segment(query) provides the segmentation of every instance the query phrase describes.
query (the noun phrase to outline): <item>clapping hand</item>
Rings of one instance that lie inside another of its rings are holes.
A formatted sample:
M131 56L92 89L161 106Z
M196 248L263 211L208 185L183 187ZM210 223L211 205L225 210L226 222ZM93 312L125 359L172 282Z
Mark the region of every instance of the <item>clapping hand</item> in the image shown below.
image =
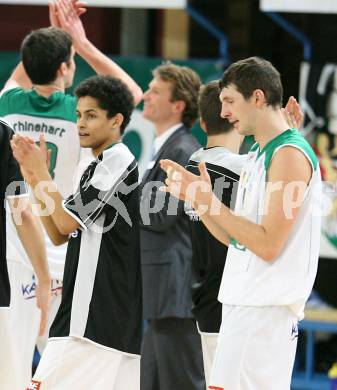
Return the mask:
M304 115L299 104L296 99L292 96L291 96L288 101L286 107L282 109L285 118L289 126L289 127L293 128L300 129L303 124L304 116Z
M51 26L54 27L62 28L61 23L59 19L59 15L58 11L57 4L55 1L51 0L50 2L49 0L49 17ZM85 1L75 0L71 0L70 2L78 17L85 13L87 10L86 8L87 4Z

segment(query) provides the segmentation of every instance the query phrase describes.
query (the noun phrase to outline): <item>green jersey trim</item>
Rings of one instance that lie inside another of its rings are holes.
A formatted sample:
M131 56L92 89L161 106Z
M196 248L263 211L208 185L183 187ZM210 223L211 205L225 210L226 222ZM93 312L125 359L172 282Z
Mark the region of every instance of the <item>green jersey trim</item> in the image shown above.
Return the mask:
M231 245L237 249L241 251L246 251L246 247L238 242L238 241L231 237L230 238L229 242L230 244Z
M5 117L8 115L14 114L53 119L60 119L75 123L77 122L76 113L77 98L59 91L55 92L50 96L48 98L38 95L35 90L25 90L21 88L14 88L5 92L0 99L0 116Z
M258 159L261 155L265 154L265 159L264 163L266 172L268 170L272 159L274 155L281 147L290 146L297 148L303 152L311 164L315 172L318 166L318 160L313 150L310 145L305 139L298 131L297 129L289 129L276 137L266 144L262 149L258 151ZM256 143L251 150L255 147L256 151Z
M259 147L258 143L254 143L251 148L250 151L250 152L254 152L258 150L259 148Z

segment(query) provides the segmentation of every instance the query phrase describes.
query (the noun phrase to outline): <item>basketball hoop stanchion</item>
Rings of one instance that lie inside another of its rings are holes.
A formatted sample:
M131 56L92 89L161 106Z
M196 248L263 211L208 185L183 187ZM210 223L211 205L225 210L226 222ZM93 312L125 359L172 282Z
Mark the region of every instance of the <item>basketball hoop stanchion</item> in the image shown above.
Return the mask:
M208 19L202 14L190 5L186 5L186 12L199 24L205 29L213 36L219 41L219 56L222 62L224 68L228 66L231 62L228 46L228 39L225 33L217 27Z
M337 333L337 309L307 309L306 312L305 319L300 322L299 329L306 334L305 349L305 365L303 371L296 369L296 363L293 375L291 387L294 390L300 390L304 389L313 390L329 390L331 389L329 380L326 374L314 372L315 364L315 336L316 332L330 333L335 334Z
M311 62L312 58L312 45L310 40L304 33L299 30L287 20L278 13L276 12L264 12L264 14L271 18L273 21L286 31L298 41L302 44L303 48L303 59L308 62Z

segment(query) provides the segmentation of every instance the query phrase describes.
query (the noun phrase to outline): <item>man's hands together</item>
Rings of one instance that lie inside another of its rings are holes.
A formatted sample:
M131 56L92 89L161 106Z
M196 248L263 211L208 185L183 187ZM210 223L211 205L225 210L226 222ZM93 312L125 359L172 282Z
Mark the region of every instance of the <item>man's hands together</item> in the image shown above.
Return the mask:
M18 161L23 176L29 185L33 186L37 184L39 174L48 172L48 168L50 159L50 152L47 148L47 146L43 135L40 135L40 143L41 144L37 145L32 138L23 136L17 134L13 136L13 138L11 141L11 145L15 159Z
M86 36L85 32L80 16L88 10L86 8L87 4L85 1L77 0L57 0L49 2L49 17L51 26L60 28L70 34L72 38L74 47L76 52L78 52L78 49L84 44L86 40Z

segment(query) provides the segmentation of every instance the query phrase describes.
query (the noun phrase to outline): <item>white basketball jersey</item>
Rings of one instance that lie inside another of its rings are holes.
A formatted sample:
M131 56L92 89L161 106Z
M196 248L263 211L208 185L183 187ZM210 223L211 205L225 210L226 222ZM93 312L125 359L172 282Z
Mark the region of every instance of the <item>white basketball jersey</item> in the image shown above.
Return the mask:
M15 132L32 138L38 143L40 134L44 135L48 147L51 151L50 174L55 181L61 194L65 198L72 193L74 177L78 163L84 150L80 148L78 133L76 123L76 105L77 99L73 96L58 92L53 93L49 98L42 97L33 90L26 91L21 88L15 88L5 92L0 98L0 114L13 128ZM18 237L11 216L7 214L7 259L21 261L31 268L31 264ZM66 244L57 247L52 244L47 234L45 235L49 267L52 277L56 279L62 279L66 250Z
M235 208L235 212L252 222L258 224L262 223L266 200L266 177L272 158L282 147L291 146L301 150L311 164L312 170L312 178L307 188L305 198L287 241L280 255L274 261L265 261L235 240L231 239L219 294L219 300L223 303L229 305L258 306L268 306L281 305L288 306L300 319L303 315L304 305L311 291L317 271L320 236L320 225L321 179L317 158L307 141L296 130L292 129L284 132L272 140L262 149L255 143L248 155L247 162L241 173ZM284 199L284 211L291 215L291 204Z

